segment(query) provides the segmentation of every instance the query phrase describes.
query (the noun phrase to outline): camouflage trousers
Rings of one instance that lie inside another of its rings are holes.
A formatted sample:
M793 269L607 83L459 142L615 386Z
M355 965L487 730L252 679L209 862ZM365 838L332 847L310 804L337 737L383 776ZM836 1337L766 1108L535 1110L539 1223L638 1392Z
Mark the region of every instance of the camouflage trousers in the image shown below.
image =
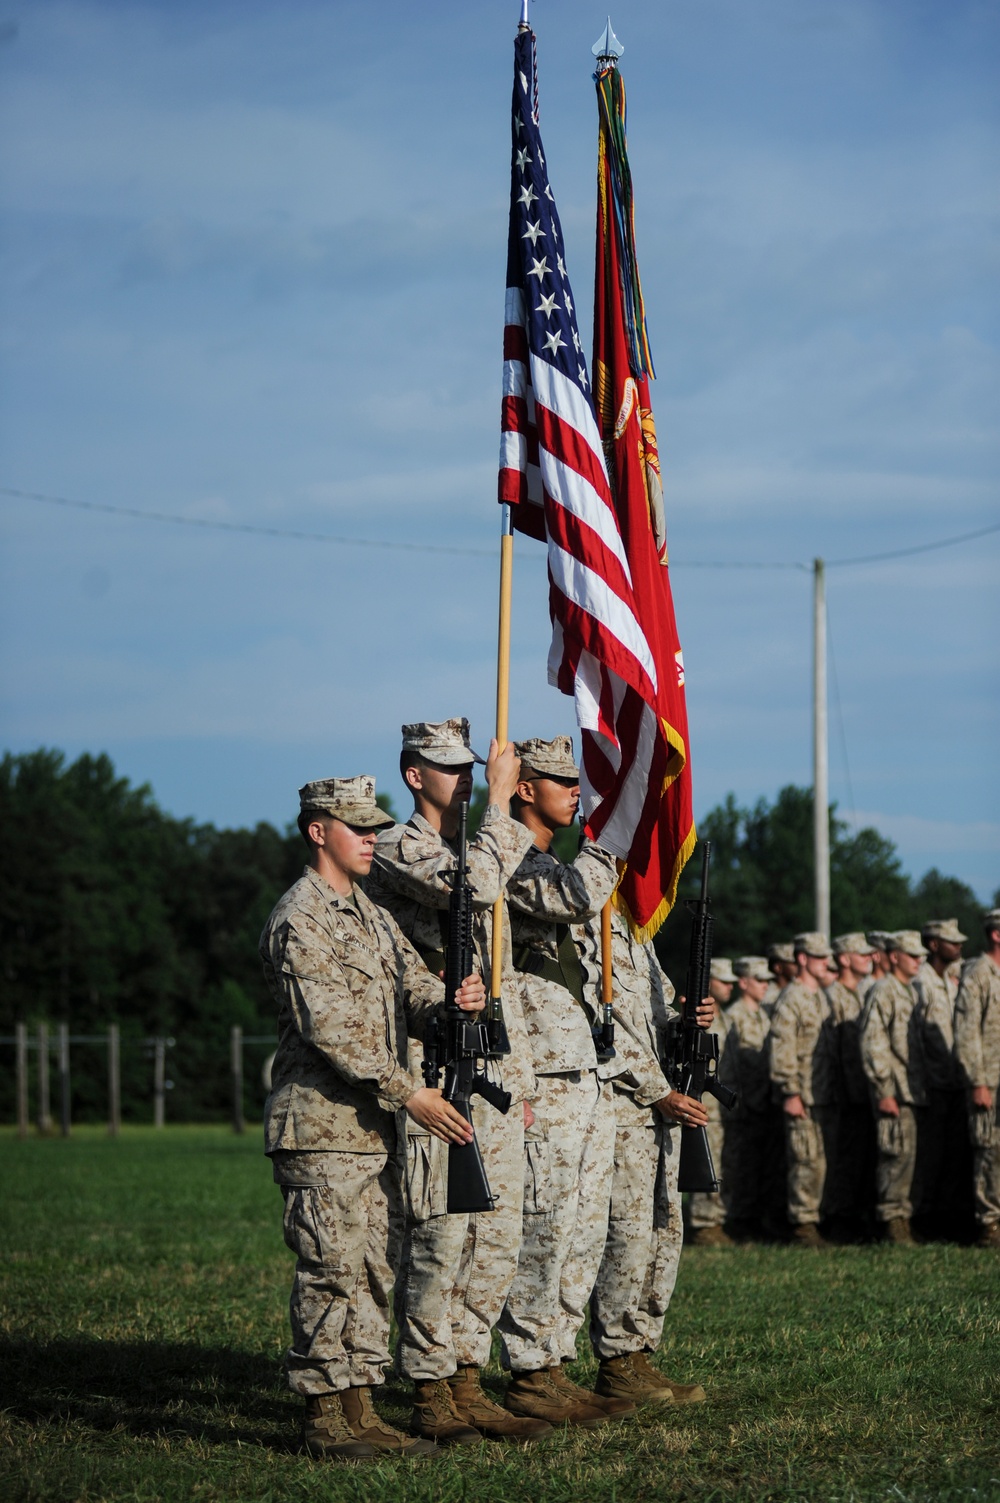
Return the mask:
M716 1099L706 1094L703 1104L708 1114L707 1134L717 1177L722 1188L719 1192L692 1192L688 1198L687 1213L689 1226L694 1230L714 1226L722 1226L728 1216L724 1198L725 1184L722 1173L725 1133L722 1117L722 1109Z
M885 1223L899 1218L909 1219L913 1213L914 1200L919 1201L919 1192L915 1183L918 1160L918 1136L922 1128L923 1108L898 1102L899 1117L879 1115L876 1120L878 1152L876 1176L876 1215L878 1220Z
M739 1227L761 1224L774 1231L785 1221L784 1149L783 1129L778 1110L772 1107L761 1111L744 1110L730 1115L725 1127L725 1136L721 1162L725 1204L729 1219Z
M402 1199L396 1157L345 1152L321 1157L336 1160L336 1173L326 1185L281 1183L284 1200L284 1239L297 1258L289 1307L292 1343L285 1357L291 1391L307 1397L358 1386L379 1385L389 1361L389 1301L402 1230ZM296 1174L296 1161L307 1163L317 1155L284 1153L286 1179L308 1177Z
M637 1123L638 1112L627 1096L617 1094L618 1116L607 1242L590 1301L590 1338L595 1353L601 1360L659 1347L665 1315L675 1286L683 1239L681 1203L677 1188L680 1142L680 1131L670 1131L656 1113L647 1111L645 1124Z
M789 1222L794 1226L818 1223L825 1209L823 1205L828 1163L834 1159L835 1149L836 1109L828 1106L810 1106L806 1118L795 1118L783 1113L786 1155L787 1212Z
M414 1381L427 1381L451 1375L459 1365L485 1366L490 1357L491 1337L516 1271L522 1232L524 1133L522 1105L515 1101L506 1117L478 1098L473 1099L473 1120L490 1188L498 1203L494 1211L470 1215L446 1214L448 1145L429 1134L410 1134L407 1138L407 1220L394 1303L399 1335L395 1358L397 1370Z
M997 1112L997 1091L994 1087L994 1105L992 1111L970 1109L970 1134L973 1144L973 1179L976 1221L981 1228L1000 1225L1000 1123Z
M599 1269L606 1239L615 1143L615 1115L612 1086L599 1081L594 1071L538 1078L538 1098L532 1103L536 1122L525 1134L523 1239L515 1278L499 1323L506 1362L514 1372L534 1371L576 1357L575 1341Z

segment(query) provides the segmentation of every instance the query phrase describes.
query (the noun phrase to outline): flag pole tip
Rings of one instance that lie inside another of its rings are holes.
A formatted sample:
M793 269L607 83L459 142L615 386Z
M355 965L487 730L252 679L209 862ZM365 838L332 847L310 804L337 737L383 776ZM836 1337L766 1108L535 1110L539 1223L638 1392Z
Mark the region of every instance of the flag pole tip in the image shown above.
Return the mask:
M616 36L611 25L610 16L608 16L605 31L592 48L592 53L598 61L608 67L616 67L618 60L623 54L624 48Z
M530 29L528 16L529 0L521 0L521 10L519 26L519 30Z

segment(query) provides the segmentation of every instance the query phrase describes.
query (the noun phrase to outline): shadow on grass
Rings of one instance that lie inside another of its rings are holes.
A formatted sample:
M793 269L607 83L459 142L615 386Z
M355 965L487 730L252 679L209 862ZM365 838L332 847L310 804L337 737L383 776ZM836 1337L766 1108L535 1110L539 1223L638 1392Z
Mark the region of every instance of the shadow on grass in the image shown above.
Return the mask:
M298 1449L296 1400L283 1386L279 1361L263 1354L200 1346L196 1343L134 1342L80 1338L38 1342L25 1335L0 1337L0 1410L36 1425L73 1422L99 1433L122 1429L131 1434L184 1436L222 1445L245 1444L286 1451Z

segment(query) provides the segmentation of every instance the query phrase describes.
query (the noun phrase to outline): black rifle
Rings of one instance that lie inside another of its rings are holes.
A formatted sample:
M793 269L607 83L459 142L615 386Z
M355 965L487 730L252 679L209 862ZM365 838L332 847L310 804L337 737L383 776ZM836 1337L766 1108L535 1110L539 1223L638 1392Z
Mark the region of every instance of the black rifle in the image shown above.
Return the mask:
M685 903L693 917L682 1022L677 1034L670 1078L675 1089L699 1102L706 1093L713 1095L728 1110L737 1104L737 1094L719 1082L717 1075L719 1055L718 1038L698 1023L696 1013L699 1004L709 991L713 921L708 892L708 882L711 842L703 843L703 857L700 897ZM684 1125L682 1129L678 1187L679 1191L718 1192L719 1185L706 1126Z
M498 1112L507 1113L512 1096L486 1074L487 1062L496 1057L495 1038L491 1040L489 1022L473 1021L455 1002L456 993L474 968L472 936L472 890L468 881L466 829L468 806L464 801L460 807L458 859L449 906L449 922L445 961L445 1000L440 1019L434 1017L427 1026L424 1044L423 1076L428 1087L437 1088L444 1067L444 1097L470 1123L472 1095L482 1095ZM474 1135L469 1143L449 1145L446 1212L467 1214L495 1209L496 1201L490 1189L478 1143Z

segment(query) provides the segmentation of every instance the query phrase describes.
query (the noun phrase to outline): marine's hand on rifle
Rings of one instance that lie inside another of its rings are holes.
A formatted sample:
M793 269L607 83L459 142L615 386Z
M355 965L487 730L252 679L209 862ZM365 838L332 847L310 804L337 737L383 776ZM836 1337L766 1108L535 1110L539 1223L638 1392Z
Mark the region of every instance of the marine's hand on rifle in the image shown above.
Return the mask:
M706 996L699 1004L695 1012L696 1021L701 1028L708 1028L715 1019L715 1004L711 996ZM678 1000L682 1011L686 1004L686 998L680 996Z
M988 1110L992 1109L993 1103L993 1093L988 1086L976 1086L972 1088L971 1097L973 1106L977 1109L984 1110Z
M476 973L472 973L462 984L456 993L455 998L456 1003L463 1011L478 1012L484 1009L486 1001L486 990L482 978ZM444 980L446 973L442 970L438 972L439 979Z
M450 1144L455 1143L459 1144L471 1142L474 1136L473 1126L444 1098L441 1089L421 1087L405 1103L405 1110L418 1125L424 1127L433 1135Z
M785 1098L783 1104L783 1110L785 1114L795 1119L808 1117L808 1113L800 1095L796 1094Z
M702 1103L677 1091L672 1091L654 1104L664 1118L685 1126L705 1126L708 1121L708 1114Z
M462 1010L468 1012L479 1012L484 1009L486 1001L486 990L482 977L474 973L464 979L455 996L455 1001Z

